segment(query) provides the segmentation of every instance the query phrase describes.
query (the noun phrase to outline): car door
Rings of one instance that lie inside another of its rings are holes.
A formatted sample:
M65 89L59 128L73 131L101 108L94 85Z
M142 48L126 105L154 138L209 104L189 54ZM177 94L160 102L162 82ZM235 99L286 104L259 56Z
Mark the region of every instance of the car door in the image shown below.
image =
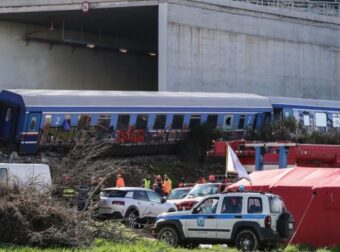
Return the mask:
M203 201L196 207L193 208L191 213L186 220L185 227L186 237L199 238L215 239L217 237L216 233L217 217L216 213L219 202L219 197L209 197Z
M150 211L150 216L152 217L156 217L160 214L167 211L167 209L165 209L165 205L161 202L161 197L156 193L152 191L147 191L147 193L150 203L151 208Z
M144 217L150 216L151 208L151 203L148 198L147 194L145 190L137 190L139 191L134 191L133 197L135 205L137 206L139 214L139 217L143 218Z
M224 196L221 209L221 213L217 222L217 238L222 239L230 239L231 237L232 230L235 223L239 221L242 221L242 217L243 205L244 205L242 196Z

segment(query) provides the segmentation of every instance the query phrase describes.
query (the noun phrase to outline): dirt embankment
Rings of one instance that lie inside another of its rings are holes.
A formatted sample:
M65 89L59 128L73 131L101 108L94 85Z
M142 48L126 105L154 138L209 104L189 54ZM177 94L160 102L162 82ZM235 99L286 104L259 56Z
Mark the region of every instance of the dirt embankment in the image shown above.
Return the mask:
M152 177L158 174L162 175L167 174L172 180L175 186L183 178L188 181L196 181L200 175L207 175L211 173L223 173L223 162L217 162L208 164L204 164L190 162L186 162L173 155L142 156L130 157L113 157L110 152L111 148L110 142L103 141L95 145L91 144L87 144L74 147L66 157L62 159L60 165L54 168L55 177L69 176L79 183L85 183L90 181L91 177L104 177L108 174L113 173L121 173L125 180L126 186L140 186L144 177L147 176ZM113 177L107 179L105 186L107 187L114 186L115 178Z

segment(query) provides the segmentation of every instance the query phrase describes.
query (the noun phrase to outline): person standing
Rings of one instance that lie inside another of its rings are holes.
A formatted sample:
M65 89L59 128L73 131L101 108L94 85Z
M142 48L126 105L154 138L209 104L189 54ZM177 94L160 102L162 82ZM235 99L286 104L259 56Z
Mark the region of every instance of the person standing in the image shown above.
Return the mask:
M154 187L154 191L160 195L162 198L163 196L163 184L162 179L160 175L157 175L155 183L153 187Z
M125 183L123 178L121 174L118 174L117 177L116 183L116 187L120 188L121 187L125 187Z
M198 182L198 184L205 184L206 182L205 178L202 176L200 176Z
M145 177L144 179L143 177L142 183L142 187L148 189L150 189L151 184L151 180L147 177Z
M172 189L172 182L168 176L166 175L164 175L164 192L165 196L168 196L170 193Z

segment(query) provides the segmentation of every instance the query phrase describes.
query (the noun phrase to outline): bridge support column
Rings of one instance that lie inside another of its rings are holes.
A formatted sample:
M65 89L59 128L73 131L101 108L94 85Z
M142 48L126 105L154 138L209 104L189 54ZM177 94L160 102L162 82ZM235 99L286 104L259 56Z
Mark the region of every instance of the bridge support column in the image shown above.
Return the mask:
M262 147L255 147L255 170L258 171L262 171L263 169L263 160L264 148Z

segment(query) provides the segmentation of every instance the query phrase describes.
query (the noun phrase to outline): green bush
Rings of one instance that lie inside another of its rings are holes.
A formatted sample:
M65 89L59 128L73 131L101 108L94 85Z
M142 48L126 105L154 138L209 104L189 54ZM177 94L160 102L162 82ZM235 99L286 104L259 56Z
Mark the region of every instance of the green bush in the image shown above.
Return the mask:
M304 127L302 123L295 120L295 118L288 118L281 121L276 121L272 123L266 125L259 129L254 129L250 128L246 130L245 139L251 141L261 141L265 142L280 141L289 141L297 143L323 144L340 144L340 132L336 129L330 129L326 132L308 129Z

